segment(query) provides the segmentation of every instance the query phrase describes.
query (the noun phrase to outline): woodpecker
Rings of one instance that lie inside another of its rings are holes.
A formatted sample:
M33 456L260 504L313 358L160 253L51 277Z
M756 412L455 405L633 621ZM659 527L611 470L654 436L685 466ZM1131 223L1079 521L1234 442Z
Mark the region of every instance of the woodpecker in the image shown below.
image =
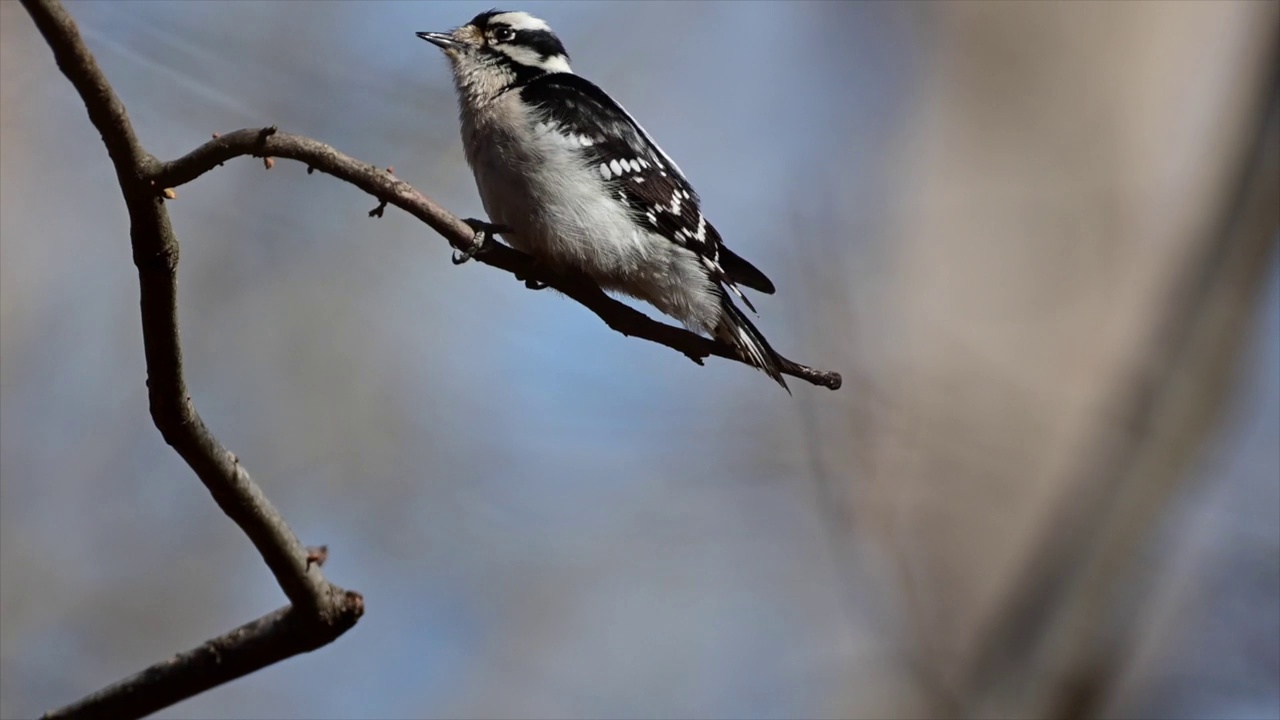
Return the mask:
M564 45L546 22L525 12L493 11L479 14L468 23L449 32L418 32L417 36L439 47L449 59L459 102L463 146L494 234L555 270L584 273L604 289L643 300L694 330L717 338L735 348L741 359L766 373L786 389L781 369L785 363L734 300L756 312L741 288L774 294L775 286L759 269L726 247L717 229L704 217L699 197L679 167L620 104L596 85L573 72Z

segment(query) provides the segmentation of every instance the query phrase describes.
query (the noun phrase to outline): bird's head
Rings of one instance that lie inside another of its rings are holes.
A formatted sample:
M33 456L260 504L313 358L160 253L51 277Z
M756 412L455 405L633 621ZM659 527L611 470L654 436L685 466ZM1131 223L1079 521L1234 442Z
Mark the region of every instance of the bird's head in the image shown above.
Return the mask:
M468 23L449 32L418 32L417 36L439 47L449 59L459 91L472 94L474 98L495 97L508 88L547 73L570 73L569 58L564 46L545 21L524 12L491 10L476 16Z

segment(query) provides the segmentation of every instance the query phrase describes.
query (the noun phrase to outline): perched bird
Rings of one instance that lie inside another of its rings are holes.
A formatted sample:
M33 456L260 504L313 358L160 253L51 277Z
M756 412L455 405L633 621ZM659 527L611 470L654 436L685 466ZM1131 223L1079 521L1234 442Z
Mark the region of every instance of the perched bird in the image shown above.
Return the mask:
M781 371L784 361L734 302L734 296L755 312L739 285L770 295L775 287L761 271L726 247L714 226L703 216L698 195L675 162L651 139L643 127L601 88L571 71L567 50L546 22L525 12L487 11L451 32L418 32L417 36L441 48L450 61L460 107L461 133L466 156L491 223L487 229L557 271L582 272L604 288L644 300L693 329L716 337L734 347L742 359L767 373L786 389Z

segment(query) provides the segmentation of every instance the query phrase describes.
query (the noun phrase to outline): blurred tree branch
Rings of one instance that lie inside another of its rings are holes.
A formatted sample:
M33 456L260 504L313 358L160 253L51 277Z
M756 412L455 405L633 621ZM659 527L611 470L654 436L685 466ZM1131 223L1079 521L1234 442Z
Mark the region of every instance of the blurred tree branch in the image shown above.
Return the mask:
M265 158L278 157L291 159L347 182L374 196L382 203L369 214L379 217L386 204L397 206L425 223L460 251L473 251L477 233L466 223L405 182L398 179L388 171L350 157L325 144L306 137L280 132L274 127L256 129L244 129L220 135L181 158L163 163L151 159L144 167L143 176L150 184L154 194L188 183L230 159L248 155ZM521 280L536 280L564 294L591 310L616 332L673 348L700 364L708 355L743 362L729 345L656 321L607 295L596 285L585 277L554 274L536 264L532 256L493 241L473 257L480 262L511 273ZM783 374L835 390L842 385L840 374L811 368L784 359Z
M990 714L988 703L1019 701L1027 714L1064 720L1101 716L1119 681L1138 623L1114 620L1117 591L1133 574L1144 541L1183 482L1224 408L1277 245L1280 187L1280 74L1275 63L1280 45L1273 40L1266 78L1253 106L1242 113L1251 119L1231 150L1232 180L1219 190L1218 213L1166 299L1141 359L1126 377L1110 414L1124 433L1105 425L1093 440L1093 451L1084 453L1073 491L1043 530L992 617L971 666L971 693L980 714Z
M1257 683L1220 655L1244 648L1191 646L1189 640L1226 632L1191 627L1197 621L1230 626L1226 618L1165 594L1174 576L1190 576L1184 561L1187 504L1204 502L1192 481L1222 486L1240 482L1199 452L1217 453L1239 429L1223 422L1244 393L1261 392L1242 371L1276 256L1280 190L1280 36L1275 4L1116 6L1055 4L937 3L920 20L931 30L908 126L891 146L888 196L910 207L876 218L864 194L854 210L814 212L831 225L798 230L806 236L844 237L850 223L868 225L861 274L831 261L805 269L827 282L825 327L858 327L856 346L837 333L820 336L833 347L846 342L857 389L843 419L828 407L807 407L804 436L818 485L815 501L835 554L892 580L885 625L903 634L902 673L927 709L902 716L1068 718L1226 712L1232 696L1189 672L1197 652L1242 686ZM849 445L823 441L822 429L838 422L849 429ZM842 67L861 62L834 43L827 66ZM816 30L847 27L846 17L816 14ZM1272 702L1274 685L1234 703ZM1233 633L1255 633L1256 618L1241 618ZM851 180L847 192L865 193L865 184ZM847 716L866 712L856 697ZM1189 67L1206 74L1189 82Z
M80 95L111 157L130 218L133 255L139 273L142 323L150 410L159 432L196 473L220 507L252 541L289 600L291 605L72 704L49 713L47 717L140 717L288 657L328 644L354 625L363 613L363 597L327 581L310 555L235 456L207 429L188 395L184 379L176 306L176 269L179 247L161 198L146 176L158 162L146 152L133 130L125 109L81 38L73 20L57 0L24 0L24 5L52 50L58 65Z

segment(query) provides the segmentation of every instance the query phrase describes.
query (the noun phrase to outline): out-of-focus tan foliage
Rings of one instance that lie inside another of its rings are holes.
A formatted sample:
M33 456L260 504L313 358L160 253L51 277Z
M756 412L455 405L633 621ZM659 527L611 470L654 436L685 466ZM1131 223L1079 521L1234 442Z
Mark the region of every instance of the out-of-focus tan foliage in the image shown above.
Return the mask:
M167 717L605 716L806 717L1072 714L1257 717L1280 712L1280 496L1275 203L1247 203L1274 175L1246 176L1275 86L1277 3L703 3L529 5L561 32L579 71L611 91L680 160L730 244L774 276L780 294L761 301L761 326L786 354L846 373L842 392L803 388L789 399L758 374L715 361L700 369L668 351L617 337L573 304L471 266L453 268L443 243L400 213L369 221L370 199L290 163L234 162L184 189L170 207L182 243L181 312L192 394L216 433L242 457L306 542L330 545L329 576L366 594L369 614L341 642L174 708ZM0 716L27 716L76 697L280 604L269 574L149 425L128 232L105 152L19 5L0 2L0 608ZM273 122L395 171L464 216L480 212L457 142L455 112L442 61L411 33L458 24L484 8L452 3L146 3L70 4L151 151L172 158L218 131ZM1188 296L1234 276L1256 307L1214 316L1225 364L1186 364L1188 343L1169 343L1198 318ZM1252 273L1209 273L1213 247L1270 246Z

